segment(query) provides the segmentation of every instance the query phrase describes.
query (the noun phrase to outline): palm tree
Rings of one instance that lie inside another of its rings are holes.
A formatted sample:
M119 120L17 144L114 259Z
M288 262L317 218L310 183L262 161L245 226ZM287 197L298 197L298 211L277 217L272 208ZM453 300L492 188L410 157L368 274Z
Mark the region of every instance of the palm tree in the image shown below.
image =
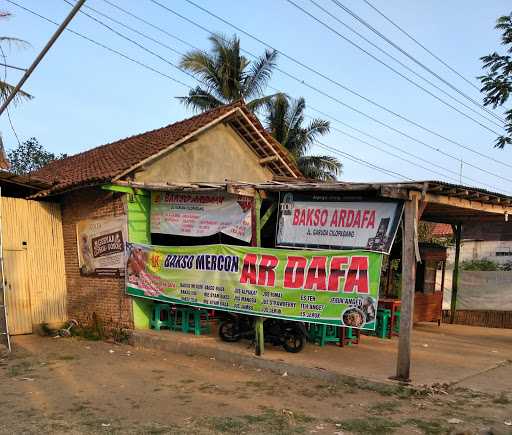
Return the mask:
M266 111L265 122L268 132L290 152L295 159L303 175L309 178L323 180L335 180L342 170L342 163L334 157L326 155L324 156L308 155L309 150L317 137L327 134L331 128L328 121L320 119L312 119L308 125L304 126L304 111L306 107L304 98L293 100L283 94L278 94L266 103Z
M273 96L264 96L263 92L266 85L271 76L278 52L271 50L266 50L264 54L254 61L250 61L240 54L240 40L236 35L231 38L227 38L219 34L214 34L208 38L212 44L211 53L195 50L185 54L180 63L181 67L200 79L203 85L190 90L188 96L178 98L187 106L198 112L208 110L243 98L250 110L256 111L270 100Z
M0 36L0 56L4 64L8 63L7 62L7 58L5 54L4 48L4 44L10 48L13 46L20 48L26 47L29 44L25 41L17 38L4 36ZM0 101L4 101L13 90L14 86L10 84L6 81L7 72L6 69L4 74L0 74L0 76L3 76L3 79L0 78ZM14 100L15 103L24 99L30 99L33 97L27 93L20 90ZM7 19L12 15L8 12L0 11L0 19ZM0 71L2 71L3 67L0 67Z

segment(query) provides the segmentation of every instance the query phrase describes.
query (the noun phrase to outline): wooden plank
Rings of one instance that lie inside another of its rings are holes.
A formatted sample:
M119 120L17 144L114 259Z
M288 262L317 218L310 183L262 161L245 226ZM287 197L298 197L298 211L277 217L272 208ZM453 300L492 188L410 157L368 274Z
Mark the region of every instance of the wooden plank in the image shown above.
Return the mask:
M453 324L455 318L457 298L458 287L459 267L460 254L461 240L461 232L462 226L460 223L452 225L452 229L455 236L455 253L454 266L452 278L451 308L450 306L451 313L450 318L450 323Z
M263 165L264 164L273 162L278 160L278 157L276 156L267 156L269 157L260 158L259 160L259 164Z
M489 213L503 214L507 213L512 214L512 207L506 206L503 201L500 205L496 204L489 204L478 201L435 194L427 193L424 200L430 203L446 205Z
M8 327L10 334L15 335L32 333L32 321L30 297L27 281L27 271L26 250L4 250L4 263L5 277L4 277Z
M23 252L25 257L23 266L19 261L12 260L11 264L6 264L5 274L10 282L17 281L18 288L26 287L30 301L11 308L9 317L30 318L32 324L46 323L57 326L67 321L66 292L66 284L64 260L64 250L60 204L27 200L16 198L2 198L2 211L3 215L2 228L5 254L13 256L13 252ZM23 284L19 277L20 273L24 275Z
M398 348L396 379L405 382L410 382L411 350L411 341L414 311L415 282L416 266L415 240L418 217L418 198L419 194L416 192L411 192L411 199L405 202L402 241L402 288L401 301L400 332Z

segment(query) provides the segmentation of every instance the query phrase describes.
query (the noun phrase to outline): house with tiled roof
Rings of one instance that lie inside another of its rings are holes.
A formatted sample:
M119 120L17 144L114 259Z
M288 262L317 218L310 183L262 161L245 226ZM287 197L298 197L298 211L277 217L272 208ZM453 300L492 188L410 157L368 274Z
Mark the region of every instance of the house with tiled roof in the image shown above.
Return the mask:
M67 288L67 308L69 317L84 322L90 322L93 314L105 323L125 327L133 327L134 309L133 301L124 293L123 271L119 268L115 274L106 264L105 269L93 269L98 273L88 273L88 267L81 243L85 243L86 234L92 228L103 226L108 229L117 222L126 222L127 210L134 205L124 191L105 190L106 184L119 182L164 183L223 182L227 180L235 180L244 182L266 182L277 178L294 179L302 177L293 157L262 126L259 121L241 101L217 108L167 126L96 147L76 155L55 161L30 175L49 186L35 194L32 198L57 201L61 204L65 259L65 269ZM110 234L126 239L138 228L130 227L117 232L113 230Z

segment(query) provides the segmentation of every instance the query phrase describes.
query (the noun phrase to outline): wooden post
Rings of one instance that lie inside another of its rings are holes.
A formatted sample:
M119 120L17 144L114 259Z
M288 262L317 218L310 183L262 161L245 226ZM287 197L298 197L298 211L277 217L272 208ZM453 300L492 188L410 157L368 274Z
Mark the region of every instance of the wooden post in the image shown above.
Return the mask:
M254 235L253 246L261 247L261 205L262 201L261 197L256 190L254 201L254 211L253 215L254 219ZM262 317L257 317L255 324L255 355L259 356L263 355L264 351L264 324L263 326L264 318Z
M455 319L458 287L459 267L460 252L461 238L461 229L462 225L460 223L452 225L453 232L455 236L455 257L453 273L452 278L452 287L450 313L450 324L453 324Z
M397 368L395 379L406 382L410 382L411 348L411 340L414 311L415 281L416 267L416 252L415 245L417 242L418 197L417 192L411 192L410 200L405 203L403 232L402 237L402 288L400 318L400 330L398 347Z

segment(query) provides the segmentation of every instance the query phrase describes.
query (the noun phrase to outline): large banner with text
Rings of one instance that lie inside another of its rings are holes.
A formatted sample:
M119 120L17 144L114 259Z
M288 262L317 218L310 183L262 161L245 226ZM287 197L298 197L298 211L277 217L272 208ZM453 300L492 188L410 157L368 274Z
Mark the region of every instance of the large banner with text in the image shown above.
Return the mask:
M363 249L381 252L389 254L392 246L403 210L403 203L396 201L349 201L331 196L309 195L293 193L285 193L281 195L276 245L283 247L303 247L325 249Z
M225 245L213 245L181 247L166 247L135 244L127 244L126 286L127 294L168 302L268 317L272 317L374 330L375 326L381 270L382 254L368 251L307 251L259 248Z
M152 191L151 196L151 233L157 233L195 237L210 236L218 233L222 233L249 243L252 236L252 221L251 216L252 198L244 196L234 195L222 192L194 193L196 192L182 193Z

